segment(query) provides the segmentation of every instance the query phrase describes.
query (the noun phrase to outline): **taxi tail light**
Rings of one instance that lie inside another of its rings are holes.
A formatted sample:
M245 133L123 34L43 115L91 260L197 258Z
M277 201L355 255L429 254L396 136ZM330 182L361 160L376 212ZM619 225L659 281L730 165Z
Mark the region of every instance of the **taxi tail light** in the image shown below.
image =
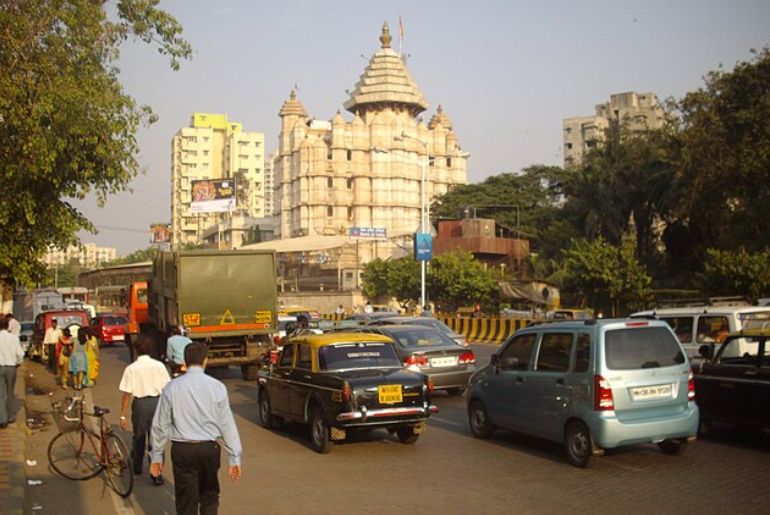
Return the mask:
M688 378L688 401L694 401L696 396L695 387L694 375L692 371L693 370L690 370Z
M404 361L405 366L417 365L419 367L423 367L428 366L428 358L423 355L411 355Z
M473 352L469 350L460 355L458 359L458 363L463 364L468 364L475 363L475 356Z
M343 397L345 401L350 401L350 400L352 396L352 390L350 385L346 380L343 384Z
M597 411L609 411L614 410L614 400L612 390L609 385L608 381L604 379L601 375L595 375L594 380L594 409Z

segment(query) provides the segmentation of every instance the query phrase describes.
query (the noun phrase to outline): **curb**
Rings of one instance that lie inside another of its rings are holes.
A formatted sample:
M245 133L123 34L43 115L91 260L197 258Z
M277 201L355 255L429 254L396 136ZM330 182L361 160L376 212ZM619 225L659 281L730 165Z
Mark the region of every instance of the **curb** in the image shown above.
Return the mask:
M5 493L1 511L5 514L23 514L26 496L25 449L27 437L26 418L26 364L22 364L17 370L17 378L14 394L18 407L16 423L10 424L0 435L0 461L5 462L0 465L0 472L3 476L7 473L7 477L0 477L0 492Z

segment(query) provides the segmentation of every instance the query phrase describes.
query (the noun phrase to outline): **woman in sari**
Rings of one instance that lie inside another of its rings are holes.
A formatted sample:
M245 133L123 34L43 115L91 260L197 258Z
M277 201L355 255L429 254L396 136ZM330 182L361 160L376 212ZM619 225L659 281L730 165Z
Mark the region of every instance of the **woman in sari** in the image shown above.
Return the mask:
M70 371L69 360L72 353L73 343L70 330L66 328L62 330L62 334L57 345L57 358L59 363L61 374L61 383L62 389L66 390L70 388L68 387Z
M99 348L98 341L89 327L87 330L88 339L86 345L86 354L88 362L88 368L87 373L84 378L84 386L89 387L94 386L95 382L99 375L99 370L100 366L99 359Z

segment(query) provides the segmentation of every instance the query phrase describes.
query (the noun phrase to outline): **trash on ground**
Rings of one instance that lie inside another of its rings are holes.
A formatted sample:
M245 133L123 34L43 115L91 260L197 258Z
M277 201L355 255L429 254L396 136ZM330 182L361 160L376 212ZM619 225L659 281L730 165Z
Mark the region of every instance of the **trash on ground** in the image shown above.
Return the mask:
M41 480L35 480L31 479L27 481L28 485L34 486L39 485L40 485L44 482Z
M26 462L27 465L30 466L35 466L37 465L37 461L32 459L27 459Z

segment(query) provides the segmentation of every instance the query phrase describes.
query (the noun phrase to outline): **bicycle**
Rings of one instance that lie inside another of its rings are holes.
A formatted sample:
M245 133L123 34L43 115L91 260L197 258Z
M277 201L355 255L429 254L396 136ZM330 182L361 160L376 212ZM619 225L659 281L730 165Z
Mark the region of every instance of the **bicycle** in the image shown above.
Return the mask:
M134 478L130 453L120 436L112 431L104 416L109 413L109 409L95 406L93 413L85 413L83 398L76 396L65 398L70 403L62 410L62 402L54 404L54 408L59 411L65 422L72 424L72 429L60 428L60 432L50 442L47 453L49 462L55 471L66 478L74 480L86 480L94 477L101 472L105 472L110 486L121 497L128 497L132 491ZM98 432L85 425L85 415L99 419ZM77 409L77 414L74 418L70 414Z

